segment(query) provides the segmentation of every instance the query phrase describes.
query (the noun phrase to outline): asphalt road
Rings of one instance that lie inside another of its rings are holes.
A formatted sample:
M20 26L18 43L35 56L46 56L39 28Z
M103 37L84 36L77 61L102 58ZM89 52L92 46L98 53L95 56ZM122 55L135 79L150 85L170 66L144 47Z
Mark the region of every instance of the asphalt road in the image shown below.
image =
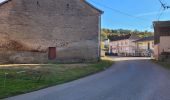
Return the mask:
M6 99L4 100L170 100L170 71L159 66L146 59L136 58L116 58L117 62L109 69L103 72L84 78L68 83L65 84L52 87L38 91L18 96Z

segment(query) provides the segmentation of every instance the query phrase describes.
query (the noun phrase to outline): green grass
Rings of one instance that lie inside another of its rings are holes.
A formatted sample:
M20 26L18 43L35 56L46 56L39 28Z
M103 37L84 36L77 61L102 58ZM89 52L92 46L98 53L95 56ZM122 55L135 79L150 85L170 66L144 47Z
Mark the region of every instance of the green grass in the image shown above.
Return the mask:
M37 90L51 86L60 84L75 80L100 71L104 70L112 65L114 63L111 61L105 60L99 61L101 62L90 64L57 64L37 65L8 65L10 66L6 65L5 66L4 68L2 64L0 67L0 98L3 98L16 95L25 93ZM4 77L5 77L4 73L8 73L6 81L6 85L4 88ZM17 72L22 72L18 74ZM26 71L24 72L21 71Z
M153 60L153 62L154 62L160 65L165 68L170 69L170 62L166 62Z

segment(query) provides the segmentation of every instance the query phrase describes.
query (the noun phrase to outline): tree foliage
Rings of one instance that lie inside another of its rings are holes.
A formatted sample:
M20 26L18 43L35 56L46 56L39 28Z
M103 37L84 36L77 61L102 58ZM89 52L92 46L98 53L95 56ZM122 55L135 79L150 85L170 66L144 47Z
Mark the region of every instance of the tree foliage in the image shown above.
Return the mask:
M102 40L103 40L109 37L122 36L123 35L134 34L142 38L144 37L153 36L153 32L145 31L132 30L122 29L109 29L103 28L101 34Z

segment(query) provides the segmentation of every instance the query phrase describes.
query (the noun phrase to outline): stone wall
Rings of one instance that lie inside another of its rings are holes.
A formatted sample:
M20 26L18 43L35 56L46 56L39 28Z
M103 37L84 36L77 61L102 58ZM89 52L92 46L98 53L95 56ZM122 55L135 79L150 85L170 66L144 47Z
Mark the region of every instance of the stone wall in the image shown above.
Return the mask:
M56 47L57 57L55 61L67 62L88 61L97 61L99 57L99 41L100 19L100 12L94 9L81 0L12 0L5 4L0 6L0 52L3 52L3 57L6 53L6 57L1 58L1 59L5 58L8 61L15 63L46 63L48 60L48 47Z

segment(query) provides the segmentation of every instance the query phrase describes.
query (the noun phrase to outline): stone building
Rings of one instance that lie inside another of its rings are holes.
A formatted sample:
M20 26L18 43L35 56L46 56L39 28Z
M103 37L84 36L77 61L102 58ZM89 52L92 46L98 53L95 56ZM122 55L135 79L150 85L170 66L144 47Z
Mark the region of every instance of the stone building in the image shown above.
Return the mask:
M155 44L155 50L154 48L155 58L158 59L159 59L160 55L164 52L169 52L170 54L170 21L156 21L154 22L153 23L154 27L154 31L155 37L154 36Z
M60 62L79 62L98 61L100 57L100 26L101 15L103 12L93 6L84 0L6 0L0 4L0 63L37 63Z

